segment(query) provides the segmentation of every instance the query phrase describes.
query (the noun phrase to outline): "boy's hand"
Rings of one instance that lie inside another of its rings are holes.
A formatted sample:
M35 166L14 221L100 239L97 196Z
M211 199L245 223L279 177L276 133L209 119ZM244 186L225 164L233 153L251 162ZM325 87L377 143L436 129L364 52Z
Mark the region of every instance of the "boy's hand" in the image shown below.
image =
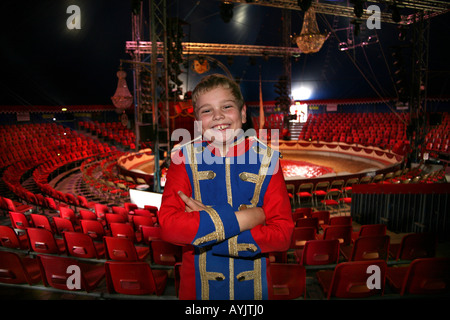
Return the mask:
M265 222L265 215L264 210L260 207L253 207L255 208L250 208L240 211L235 212L239 225L241 231L249 230L253 228L258 225L263 225ZM177 191L180 197L186 205L186 212L199 211L205 210L207 207L201 202L185 195L182 191Z
M178 193L180 197L184 202L186 205L186 212L198 211L205 210L206 208L206 206L202 203L200 201L196 200L191 197L189 197L182 192L183 191L178 191Z
M235 212L240 228L240 231L250 230L258 225L263 225L265 222L265 215L264 210L260 207L252 207L254 208L249 208L244 210Z

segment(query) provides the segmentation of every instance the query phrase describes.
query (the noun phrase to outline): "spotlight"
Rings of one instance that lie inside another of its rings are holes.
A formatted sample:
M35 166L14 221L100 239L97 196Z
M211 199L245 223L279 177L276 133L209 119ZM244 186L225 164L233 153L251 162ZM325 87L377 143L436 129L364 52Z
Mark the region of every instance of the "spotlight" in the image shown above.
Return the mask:
M222 20L226 23L230 22L233 16L233 12L234 4L230 2L226 1L220 3L220 13Z
M367 39L368 44L378 43L378 35L372 35L368 37L368 41Z
M366 1L358 0L350 0L350 2L354 4L354 12L357 18L361 18L364 12L363 3Z
M349 48L348 43L344 42L340 42L342 43L339 43L338 48L340 51L347 51Z
M310 7L312 3L312 0L298 0L298 4L303 11L307 11Z
M400 12L396 4L392 5L390 7L392 11L392 20L397 23L401 21L402 19Z

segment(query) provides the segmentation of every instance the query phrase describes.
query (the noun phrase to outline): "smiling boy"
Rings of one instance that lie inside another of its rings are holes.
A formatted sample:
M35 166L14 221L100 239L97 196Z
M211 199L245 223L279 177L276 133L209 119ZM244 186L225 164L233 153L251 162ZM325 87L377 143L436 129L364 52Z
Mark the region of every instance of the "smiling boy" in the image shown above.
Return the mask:
M246 107L238 85L225 76L215 74L203 78L192 93L195 116L201 123L203 139L194 139L173 152L163 196L159 218L163 240L183 246L183 257L180 275L179 299L212 299L216 300L247 299L269 299L271 292L267 253L288 250L293 227L290 203L282 173L279 169L279 153L263 144L254 137L245 137L241 125L246 122ZM219 160L211 162L201 160L206 158Z

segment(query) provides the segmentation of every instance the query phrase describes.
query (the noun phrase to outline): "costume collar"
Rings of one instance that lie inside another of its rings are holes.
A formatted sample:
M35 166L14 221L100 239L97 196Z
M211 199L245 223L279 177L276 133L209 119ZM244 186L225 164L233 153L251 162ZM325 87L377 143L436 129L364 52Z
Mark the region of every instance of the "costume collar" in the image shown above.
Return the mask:
M251 145L253 144L254 140L252 137L247 137L242 133L235 137L233 142L229 148L226 156L229 157L234 157L239 156L247 152ZM207 147L210 151L210 152L216 156L221 156L221 150L215 146L209 141L206 141L207 145Z

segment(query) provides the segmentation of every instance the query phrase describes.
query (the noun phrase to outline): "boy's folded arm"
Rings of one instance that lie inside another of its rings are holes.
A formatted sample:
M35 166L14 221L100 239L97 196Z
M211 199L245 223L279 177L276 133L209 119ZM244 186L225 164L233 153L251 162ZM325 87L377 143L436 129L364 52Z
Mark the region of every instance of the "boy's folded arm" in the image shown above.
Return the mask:
M161 228L163 240L178 244L192 244L196 246L204 246L219 242L240 233L240 225L233 208L228 204L213 206L199 206L198 201L191 199L192 191L187 174L182 161L178 163L174 163L170 166L163 196L161 209L159 212L159 221ZM185 200L191 205L191 208L187 208ZM244 219L246 225L250 223Z
M184 203L177 192L180 190L190 197L192 192L187 174L183 164L172 163L168 171L166 184L164 190L161 206L158 215L158 219L161 229L162 237L165 241L177 244L190 244L196 235L198 228L200 219L199 212L194 211L190 212L186 212Z
M265 216L265 220L248 230L243 231L228 241L224 241L214 245L212 249L214 254L246 258L250 258L263 253L282 251L286 251L289 247L294 224L292 220L292 216L290 203L281 170L280 173L276 173L270 182L264 198L264 204L262 208L251 208L258 209L264 212ZM247 210L239 212L243 215L252 212Z
M272 176L264 197L263 209L265 213L265 224L258 225L250 230L253 238L263 253L282 251L286 251L289 247L294 226L290 202L287 191L285 182L281 168Z

